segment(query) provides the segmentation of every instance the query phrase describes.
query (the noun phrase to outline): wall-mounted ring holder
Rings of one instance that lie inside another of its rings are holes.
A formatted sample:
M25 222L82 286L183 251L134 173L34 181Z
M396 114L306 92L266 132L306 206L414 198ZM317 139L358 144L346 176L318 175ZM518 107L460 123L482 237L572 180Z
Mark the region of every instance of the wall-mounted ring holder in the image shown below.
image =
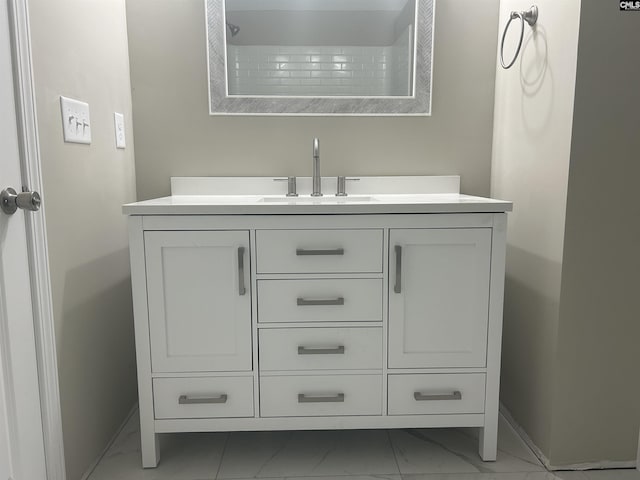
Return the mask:
M538 17L538 7L534 4L529 10L520 12L512 11L509 19L505 27L502 37L500 49L500 61L503 68L508 69L514 64L520 52L524 36L525 22L529 24L532 28L536 24ZM503 53L504 53L504 44L507 32L510 26L511 22L519 17L521 24L521 29L519 42L513 59L507 64L505 64Z

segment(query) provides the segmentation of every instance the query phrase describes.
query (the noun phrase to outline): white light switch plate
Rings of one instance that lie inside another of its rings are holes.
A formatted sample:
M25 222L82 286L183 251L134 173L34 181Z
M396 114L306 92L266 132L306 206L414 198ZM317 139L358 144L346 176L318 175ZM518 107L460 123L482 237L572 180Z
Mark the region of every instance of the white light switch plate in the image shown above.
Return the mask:
M62 115L64 138L64 142L87 144L91 144L91 125L89 107L87 103L61 96L60 97L61 109Z
M125 129L124 118L123 114L115 112L114 115L115 128L116 144L116 148L122 149L126 148Z

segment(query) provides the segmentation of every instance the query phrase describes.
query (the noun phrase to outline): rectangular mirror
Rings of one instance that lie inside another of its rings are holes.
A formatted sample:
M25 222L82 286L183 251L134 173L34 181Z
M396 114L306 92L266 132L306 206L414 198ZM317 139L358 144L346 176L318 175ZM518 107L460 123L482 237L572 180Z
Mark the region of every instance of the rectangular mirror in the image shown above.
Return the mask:
M210 114L360 115L430 115L433 24L433 0L206 0L210 99Z

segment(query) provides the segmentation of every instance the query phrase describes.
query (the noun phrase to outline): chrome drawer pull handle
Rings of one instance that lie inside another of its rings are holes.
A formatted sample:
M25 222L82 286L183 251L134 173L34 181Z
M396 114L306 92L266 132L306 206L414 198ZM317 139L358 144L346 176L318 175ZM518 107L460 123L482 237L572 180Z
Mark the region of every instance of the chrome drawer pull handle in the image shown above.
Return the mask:
M345 354L345 346L341 345L333 348L316 348L312 347L298 346L298 355L315 355L319 354L323 355L328 354Z
M238 247L238 285L239 295L242 296L246 294L245 282L244 263L244 257L245 247Z
M344 305L344 297L340 297L333 299L308 299L297 297L297 305L300 306L340 306Z
M297 256L308 256L329 255L344 255L344 248L328 249L307 249L299 248L295 250Z
M195 396L181 395L178 400L179 405L204 404L223 404L227 402L228 396L227 394L222 394L218 396Z
M395 279L394 292L400 294L402 287L401 283L402 281L402 246L396 245L394 249L395 251Z
M301 393L302 394L298 394L298 403L343 403L345 398L345 394L343 393L334 394L326 395L309 395Z
M420 392L416 391L414 394L414 398L416 401L451 400L462 400L462 395L460 391L455 391L450 394L427 394Z

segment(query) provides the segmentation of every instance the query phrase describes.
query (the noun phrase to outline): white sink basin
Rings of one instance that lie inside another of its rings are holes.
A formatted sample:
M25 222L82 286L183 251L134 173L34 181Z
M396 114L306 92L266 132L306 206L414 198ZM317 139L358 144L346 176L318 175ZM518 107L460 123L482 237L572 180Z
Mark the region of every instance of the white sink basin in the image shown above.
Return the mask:
M330 204L353 203L368 203L377 200L373 197L369 196L358 196L360 195L338 197L334 195L329 195L318 197L304 196L293 197L273 196L267 196L262 198L261 201L268 203L304 204Z

